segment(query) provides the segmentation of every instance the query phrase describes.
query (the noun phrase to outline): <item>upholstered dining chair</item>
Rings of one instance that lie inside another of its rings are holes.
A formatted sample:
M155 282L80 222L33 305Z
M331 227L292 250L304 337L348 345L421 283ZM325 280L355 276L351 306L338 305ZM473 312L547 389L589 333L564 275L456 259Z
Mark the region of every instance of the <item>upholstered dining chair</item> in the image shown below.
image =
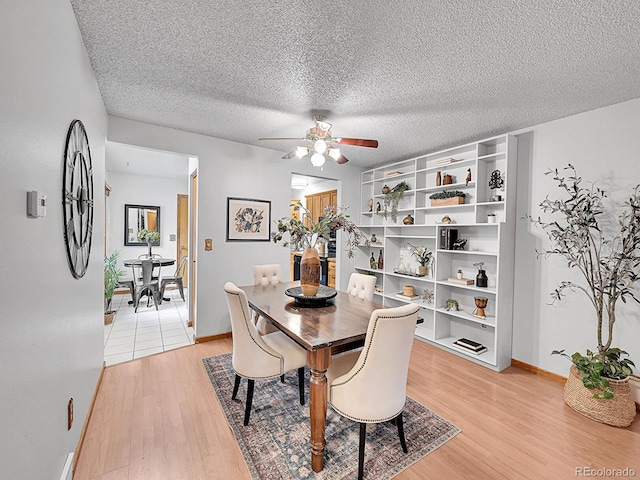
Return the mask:
M331 366L327 372L328 398L332 408L340 415L360 423L358 479L363 478L366 429L367 423L379 423L394 419L397 426L401 446L405 454L407 449L404 435L402 414L406 400L406 387L409 361L413 342L419 305L406 305L400 307L374 310L371 316L362 350L342 354L333 357Z
M253 271L254 285L267 285L280 283L282 281L281 268L280 264L267 264L265 265L253 265ZM254 313L254 319L257 329L261 334L269 334L279 331L270 322L256 312Z
M135 312L137 312L142 294L147 294L148 297L152 298L156 309L158 311L159 297L159 288L158 279L153 277L153 268L154 266L153 259L142 259L140 266L132 265L133 272L134 294L135 292L134 302ZM149 298L147 301L147 306L149 306ZM136 268L140 269L137 273Z
M173 276L163 276L161 280L160 296L161 302L164 295L165 289L167 285L174 284L178 286L181 298L185 302L183 282L183 277L188 258L188 256L186 255L179 260L176 270Z
M373 298L377 279L375 275L368 275L356 273L352 273L350 277L347 289L347 293L353 296L371 301Z
M255 380L280 377L290 371L297 369L299 389L300 404L304 406L304 370L307 355L305 350L287 337L283 332L277 332L261 336L253 323L245 292L231 282L227 282L224 287L231 320L233 345L232 363L235 374L235 379L232 399L236 398L241 378L248 378L248 383L244 422L245 427L249 423Z

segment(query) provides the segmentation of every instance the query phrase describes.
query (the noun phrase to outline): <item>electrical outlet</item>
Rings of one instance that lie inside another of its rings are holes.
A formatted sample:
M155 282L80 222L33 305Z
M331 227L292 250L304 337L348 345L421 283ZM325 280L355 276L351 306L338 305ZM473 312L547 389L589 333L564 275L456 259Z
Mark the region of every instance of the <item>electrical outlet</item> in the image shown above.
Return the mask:
M73 421L73 398L70 398L69 402L68 403L68 430L72 429Z

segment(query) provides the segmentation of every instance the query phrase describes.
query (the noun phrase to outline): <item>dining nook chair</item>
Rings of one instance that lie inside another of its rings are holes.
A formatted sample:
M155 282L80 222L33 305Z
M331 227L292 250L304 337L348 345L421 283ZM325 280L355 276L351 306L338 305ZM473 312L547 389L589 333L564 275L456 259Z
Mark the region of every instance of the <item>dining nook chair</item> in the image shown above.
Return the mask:
M299 346L280 331L261 336L258 332L253 322L245 292L231 282L227 282L224 287L231 320L233 348L232 353L232 364L235 374L235 378L232 399L236 398L241 380L245 377L248 381L244 421L246 427L249 422L254 390L255 380L269 379L279 377L290 371L298 369L299 404L304 405L304 368L307 358L306 350Z
M253 265L253 271L254 285L268 285L280 283L282 280L281 268L280 264L266 264L264 265ZM272 323L255 312L254 315L254 321L258 330L262 334L270 334L278 331L278 329L271 324Z
M173 284L177 285L182 299L185 302L183 282L183 277L187 263L188 257L189 256L185 255L179 261L173 276L163 276L161 280L160 296L161 302L164 297L164 294L166 286Z
M404 434L402 413L406 402L406 389L409 361L413 343L419 305L406 305L399 307L373 310L362 350L348 352L332 357L332 364L327 372L328 398L331 407L339 414L360 424L359 443L358 480L363 478L367 424L393 420L397 426L400 443L404 453L408 452Z
M159 288L158 279L153 277L153 271L154 263L153 259L150 258L146 259L142 259L140 265L132 264L134 291L134 302L135 312L137 312L140 302L140 300L143 294L147 294L147 306L149 306L150 299L153 299L155 309L158 310L159 298Z
M348 282L347 293L353 296L367 300L372 301L375 289L377 278L375 275L368 275L356 273L352 273Z

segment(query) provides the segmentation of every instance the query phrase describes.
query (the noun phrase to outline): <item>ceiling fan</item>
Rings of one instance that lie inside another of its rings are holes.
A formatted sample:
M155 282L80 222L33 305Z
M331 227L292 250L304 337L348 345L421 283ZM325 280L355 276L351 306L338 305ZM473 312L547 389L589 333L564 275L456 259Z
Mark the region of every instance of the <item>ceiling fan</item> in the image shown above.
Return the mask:
M257 140L276 140L280 141L293 140L309 142L305 145L299 146L293 151L282 157L284 159L289 159L295 156L299 158L311 154L311 164L320 168L325 162L327 155L334 159L338 164L344 164L349 160L344 156L336 145L358 146L362 147L377 148L379 144L377 140L354 138L338 137L334 137L331 132L332 124L326 122L323 115L314 116L315 126L307 130L306 134L304 138L289 138L285 137L277 138L260 138Z

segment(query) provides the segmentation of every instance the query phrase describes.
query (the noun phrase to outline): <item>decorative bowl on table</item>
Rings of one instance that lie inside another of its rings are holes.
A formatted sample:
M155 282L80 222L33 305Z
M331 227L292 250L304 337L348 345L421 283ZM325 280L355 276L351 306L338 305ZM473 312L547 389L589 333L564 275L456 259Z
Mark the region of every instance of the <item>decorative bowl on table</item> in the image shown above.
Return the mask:
M292 297L297 305L305 307L321 307L331 303L330 300L334 298L338 292L334 289L320 284L317 294L314 296L307 296L303 295L301 287L292 287L285 290L285 294L290 297Z

